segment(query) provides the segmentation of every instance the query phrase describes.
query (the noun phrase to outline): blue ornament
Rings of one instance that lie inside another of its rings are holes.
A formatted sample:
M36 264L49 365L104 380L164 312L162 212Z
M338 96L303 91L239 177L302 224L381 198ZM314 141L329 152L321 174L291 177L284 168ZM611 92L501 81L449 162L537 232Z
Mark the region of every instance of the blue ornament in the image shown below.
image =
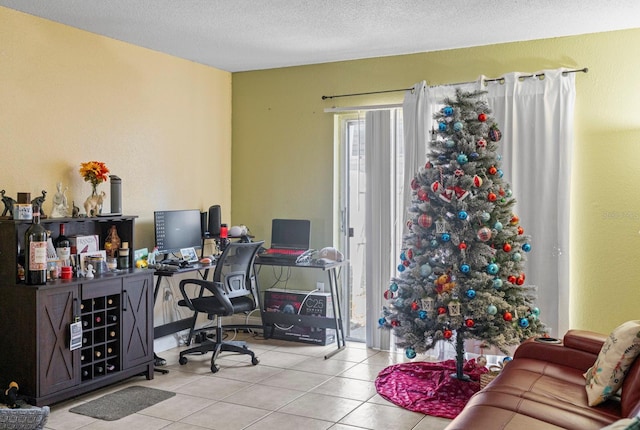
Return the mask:
M438 161L442 163L446 162L448 159L446 155L439 155L438 157Z
M498 231L501 231L503 229L503 225L500 221L496 221L494 224L494 229Z
M407 260L405 252L403 252L405 251L401 252L400 257L401 260L403 261Z
M524 243L522 246L522 250L526 252L530 252L531 250L531 245L528 243Z
M519 326L523 328L527 328L529 326L529 322L527 318L520 318L519 322Z
M503 364L505 364L512 360L512 358L508 356L503 359Z
M496 159L497 161L501 161L502 157L500 154L497 154Z
M395 282L391 284L389 288L390 291L394 292L398 291L399 287L398 288L397 282L396 284Z
M406 268L403 264L399 264L397 267L398 272L404 272L404 271Z
M380 326L384 326L386 323L386 319L384 317L380 317L382 318L379 318L378 322Z
M477 159L479 156L480 155L476 152L472 152L470 155L470 158L473 160Z
M458 214L458 218L461 220L466 220L468 217L468 213L465 211L460 211Z
M455 146L455 142L453 140L449 139L445 142L445 146L448 148L453 148Z
M457 162L462 165L468 162L468 157L464 154L459 154L457 157Z
M498 273L499 271L499 267L496 263L492 263L488 265L486 270L488 274L494 275Z
M457 131L461 131L463 128L463 123L459 121L456 121L453 125L454 130Z
M404 299L402 298L397 298L394 304L397 308L402 308L404 305Z
M512 254L512 260L517 262L521 261L522 257L522 255L518 252L516 252Z
M418 313L418 317L423 320L427 318L427 312L424 310L420 310Z
M507 197L511 197L513 192L512 191L511 189L507 189L505 192Z
M421 276L425 277L431 274L432 270L431 266L429 264L425 264L421 266L420 269Z
M497 307L494 305L492 304L487 307L487 313L490 315L496 315L497 313Z
M499 289L502 287L503 283L502 279L500 278L495 278L493 281L493 286L495 289Z
M451 238L449 233L443 233L441 236L441 240L444 242L446 242L450 241Z
M406 348L405 353L407 357L407 358L412 359L416 357L416 351L412 348L408 347L410 348Z
M470 266L467 264L462 264L460 267L460 271L463 273L469 273L470 271Z
M444 122L440 122L438 125L439 131L443 132L447 130L447 124Z
M476 294L476 291L472 289L470 289L466 291L466 296L470 299L471 299L475 298Z
M540 315L540 311L539 308L535 307L531 310L531 311L533 315L539 316Z
M452 116L454 112L454 110L451 106L447 106L443 108L443 112L445 116Z
M502 178L504 176L504 172L500 169L498 169L497 173L500 178Z

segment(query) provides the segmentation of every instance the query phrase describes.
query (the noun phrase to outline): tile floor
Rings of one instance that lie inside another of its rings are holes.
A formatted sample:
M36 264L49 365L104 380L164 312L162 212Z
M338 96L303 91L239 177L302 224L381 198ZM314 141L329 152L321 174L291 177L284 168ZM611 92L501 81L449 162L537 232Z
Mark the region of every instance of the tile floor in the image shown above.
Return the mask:
M345 349L325 360L323 355L336 348L335 344L327 347L255 337L250 334L237 335L246 340L260 359L260 364L252 367L249 356L223 353L217 362L221 370L215 374L210 372L210 354L189 356L188 363L182 366L177 363L180 347L158 354L167 360L168 374L155 373L154 379L150 381L141 376L132 378L120 384L51 406L51 413L46 428L51 430L154 429L179 430L200 430L207 429L226 430L315 429L350 430L364 429L385 430L443 430L450 420L425 415L400 408L385 400L376 393L374 381L379 371L389 365L405 361L403 355L369 349L359 343L348 343ZM141 385L176 392L174 397L117 421L104 421L69 412L73 406L97 398L108 392L119 390L128 385Z

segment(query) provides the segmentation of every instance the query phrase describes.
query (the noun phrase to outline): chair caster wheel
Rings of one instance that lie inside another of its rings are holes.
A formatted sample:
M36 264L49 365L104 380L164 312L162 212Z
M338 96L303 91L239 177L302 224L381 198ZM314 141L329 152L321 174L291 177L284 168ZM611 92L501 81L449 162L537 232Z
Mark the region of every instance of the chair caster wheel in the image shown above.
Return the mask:
M260 362L259 361L257 357L252 357L251 363L253 364L251 365L256 365Z
M219 369L216 365L212 365L211 368L211 372L213 373L217 373Z
M188 359L185 357L180 357L179 360L179 364L181 365L185 365L187 363Z

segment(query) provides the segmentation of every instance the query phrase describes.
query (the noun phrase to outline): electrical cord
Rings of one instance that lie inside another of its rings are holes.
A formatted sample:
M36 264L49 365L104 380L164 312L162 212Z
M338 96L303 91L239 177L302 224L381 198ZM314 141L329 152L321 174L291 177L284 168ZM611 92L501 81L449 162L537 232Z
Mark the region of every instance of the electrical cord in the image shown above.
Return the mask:
M300 304L300 306L296 314L300 315L301 312L307 299L315 292L319 291L319 289L315 289L308 292L303 299ZM288 331L292 329L295 325L292 325L287 328L285 328L279 325L274 323L274 326L279 329L283 331Z

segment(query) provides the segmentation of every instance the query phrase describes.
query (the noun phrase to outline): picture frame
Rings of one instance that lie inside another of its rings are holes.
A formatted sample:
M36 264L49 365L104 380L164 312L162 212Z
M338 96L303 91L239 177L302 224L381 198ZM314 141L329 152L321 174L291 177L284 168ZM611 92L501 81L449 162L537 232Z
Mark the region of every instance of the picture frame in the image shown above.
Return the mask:
M183 260L189 263L193 263L198 261L198 257L195 248L191 247L189 248L184 248L180 249L180 252Z

